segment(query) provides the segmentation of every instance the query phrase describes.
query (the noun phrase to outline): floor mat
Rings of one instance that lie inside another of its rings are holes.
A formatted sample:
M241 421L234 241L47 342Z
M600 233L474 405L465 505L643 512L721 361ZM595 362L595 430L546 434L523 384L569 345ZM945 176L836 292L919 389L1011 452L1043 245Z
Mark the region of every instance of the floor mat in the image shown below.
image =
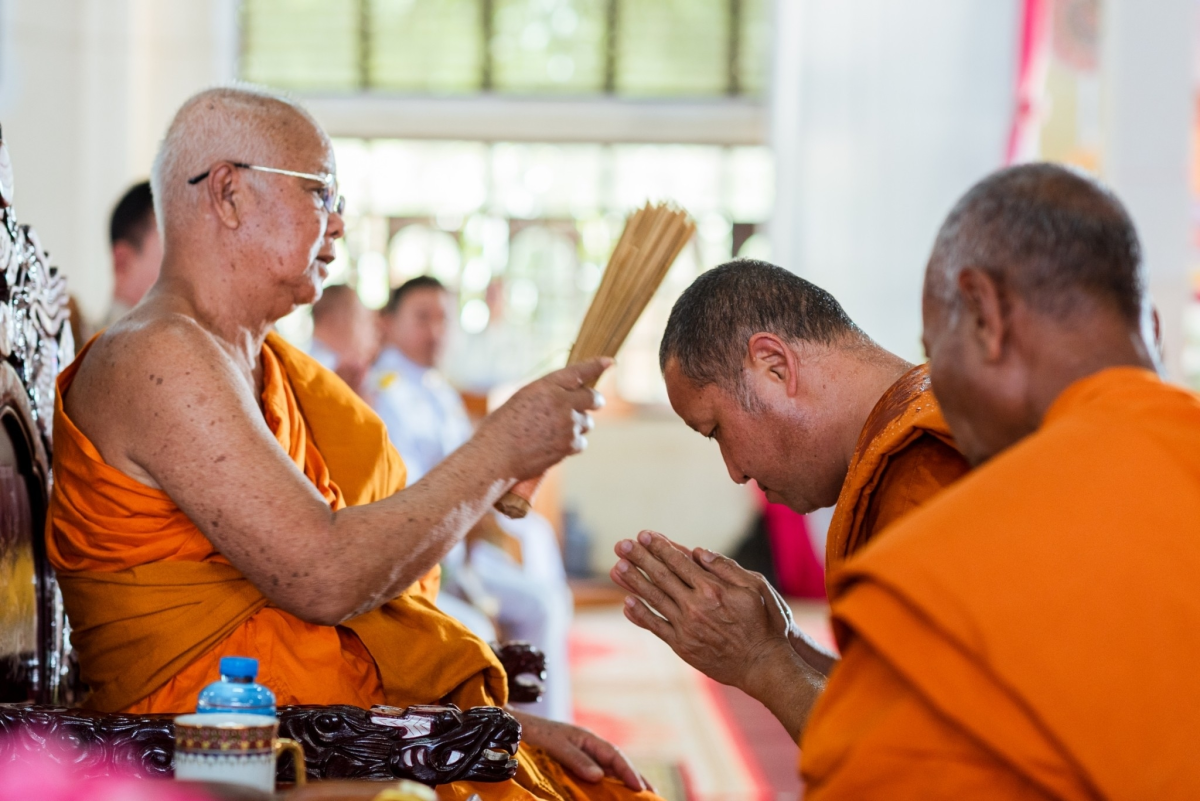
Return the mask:
M797 751L784 730L762 705L735 690L716 684L683 662L659 638L628 623L618 606L578 610L571 636L571 661L576 721L621 747L664 797L672 801L771 801L796 797L799 784L795 777ZM816 605L798 607L798 622L822 641L829 639L823 613Z

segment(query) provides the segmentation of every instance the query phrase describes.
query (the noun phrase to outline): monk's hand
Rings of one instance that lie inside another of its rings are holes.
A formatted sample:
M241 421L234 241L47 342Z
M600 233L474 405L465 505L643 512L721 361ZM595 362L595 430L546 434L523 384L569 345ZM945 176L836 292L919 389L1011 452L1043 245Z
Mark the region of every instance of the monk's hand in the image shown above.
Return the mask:
M573 775L587 782L596 783L606 776L620 780L633 791L652 790L648 782L641 776L628 759L618 748L584 728L550 720L532 714L509 709L522 725L522 740L543 749L558 761Z
M788 638L796 654L821 675L828 676L837 659L836 655L820 645L795 624L791 609L778 592L762 574L747 570L729 558L703 548L695 548L691 553L695 562L716 576L730 583L757 590L762 596L772 619L772 625L782 625L788 633Z
M582 451L587 445L586 435L594 425L590 412L604 406L604 397L591 387L604 371L613 364L613 359L603 358L580 363L551 373L521 389L485 420L476 436L477 440L497 449L509 477L521 480L538 476L565 457Z
M669 645L683 660L713 679L746 690L759 665L786 650L788 659L792 659L789 635L792 625L790 612L761 576L744 570L712 570L692 553L658 533L642 531L636 540L623 540L614 548L619 560L609 575L618 585L633 594L626 599L624 613L632 623L650 631Z

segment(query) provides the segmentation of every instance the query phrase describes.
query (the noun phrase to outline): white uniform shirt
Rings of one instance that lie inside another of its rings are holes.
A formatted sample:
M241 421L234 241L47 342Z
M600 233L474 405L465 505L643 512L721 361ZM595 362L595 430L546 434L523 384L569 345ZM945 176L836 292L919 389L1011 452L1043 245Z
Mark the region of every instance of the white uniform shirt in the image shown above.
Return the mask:
M408 483L412 484L471 437L473 429L460 395L436 369L417 365L392 346L387 346L381 352L369 375L367 384L373 391L372 405L385 423L391 441L404 460L408 474Z

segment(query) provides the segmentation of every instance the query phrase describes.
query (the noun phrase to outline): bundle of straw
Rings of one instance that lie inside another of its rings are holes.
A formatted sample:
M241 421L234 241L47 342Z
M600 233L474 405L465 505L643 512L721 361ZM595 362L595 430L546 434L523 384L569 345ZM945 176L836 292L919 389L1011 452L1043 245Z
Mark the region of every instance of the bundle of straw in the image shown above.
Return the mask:
M582 323L580 331L568 357L568 366L599 357L614 357L658 288L677 257L694 233L695 225L685 212L664 203L655 205L648 203L627 218L625 229L610 258L597 291ZM522 518L528 513L533 496L541 481L540 477L519 483L495 504L498 510L512 518Z

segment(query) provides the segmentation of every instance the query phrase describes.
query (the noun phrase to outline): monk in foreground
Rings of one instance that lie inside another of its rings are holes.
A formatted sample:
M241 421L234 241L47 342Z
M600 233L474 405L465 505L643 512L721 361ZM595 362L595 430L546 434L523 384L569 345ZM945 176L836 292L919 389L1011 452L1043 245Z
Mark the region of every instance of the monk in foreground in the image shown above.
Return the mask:
M91 709L142 713L191 711L225 654L258 657L261 681L274 690L279 704L456 704L462 708L506 704L506 677L491 649L433 606L438 562L515 481L532 476L581 448L599 397L587 386L608 366L600 360L559 371L525 388L481 425L478 434L407 490L404 467L378 417L336 376L271 332L276 319L317 298L343 227L331 142L306 112L288 101L250 89L214 89L195 96L180 109L161 146L151 177L165 251L161 279L138 307L92 342L60 377L55 418L56 448L47 547L62 588ZM517 777L501 784L456 783L440 789L444 798L654 798L620 751L582 729L516 712L524 728Z
M1200 397L1161 380L1140 329L1147 305L1140 247L1132 222L1115 196L1084 177L1052 165L1025 165L1000 172L975 185L953 209L938 235L925 278L923 317L934 388L959 446L976 467L969 475L899 523L876 545L851 562L835 581L832 609L843 661L817 706L802 744L802 770L811 799L1132 799L1200 797L1200 765L1193 746L1200 738L1200 685L1194 679L1200 656L1200 538Z
M769 499L802 513L837 504L827 543L827 570L832 572L885 528L965 473L968 466L958 451L931 392L927 367L911 364L871 342L830 294L785 269L761 262L740 259L702 274L676 302L662 340L660 359L672 407L689 426L717 443L734 482L756 480ZM792 622L789 609L762 576L748 572L729 559L700 548L690 553L659 534L644 531L637 540L618 543L611 578L634 595L626 600L626 617L662 638L687 662L717 681L736 686L766 705L796 740L836 659L808 639Z

